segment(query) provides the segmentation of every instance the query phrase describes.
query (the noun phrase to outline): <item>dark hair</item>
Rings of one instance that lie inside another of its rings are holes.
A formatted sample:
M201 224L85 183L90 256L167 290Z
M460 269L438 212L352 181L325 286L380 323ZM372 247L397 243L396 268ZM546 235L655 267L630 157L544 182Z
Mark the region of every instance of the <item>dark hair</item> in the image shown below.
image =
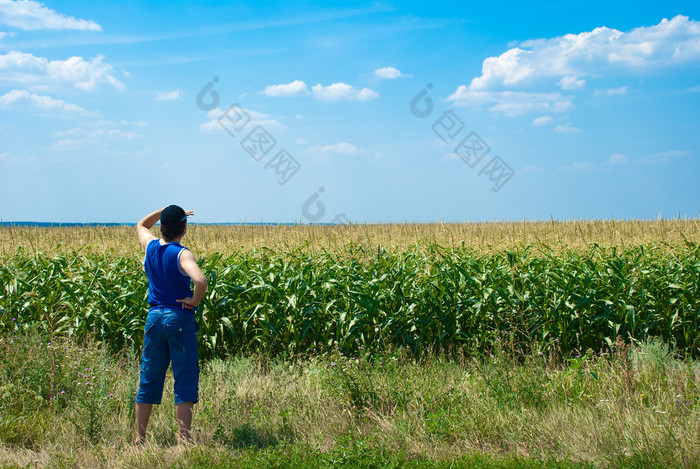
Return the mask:
M188 220L184 220L179 222L166 224L161 223L160 228L161 234L164 241L169 242L180 236L184 233L186 226Z

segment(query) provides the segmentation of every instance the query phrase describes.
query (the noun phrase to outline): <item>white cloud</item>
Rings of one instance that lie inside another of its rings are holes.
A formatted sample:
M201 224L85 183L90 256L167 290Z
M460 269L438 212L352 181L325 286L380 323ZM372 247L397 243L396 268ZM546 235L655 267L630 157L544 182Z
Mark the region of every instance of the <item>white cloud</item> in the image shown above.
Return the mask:
M307 84L300 80L296 80L287 84L269 85L260 93L267 96L274 97L287 97L302 96L310 94Z
M7 109L11 107L16 103L27 102L34 107L45 111L50 110L54 110L72 113L95 116L100 113L88 111L78 106L59 99L55 99L48 96L34 94L24 90L13 90L0 97L0 107Z
M70 84L79 89L89 91L94 90L98 85L107 84L120 91L125 89L124 84L114 76L114 70L112 66L102 62L103 56L99 55L87 61L81 57L75 56L65 60L49 60L44 57L38 57L31 54L17 51L11 51L4 55L0 55L0 82L18 83L27 86L34 85L44 89L49 85L55 85Z
M456 105L477 105L489 101L498 103L491 110L505 109L510 115L545 109L557 103L564 106L571 104L570 98L563 97L557 93L525 93L525 88L532 86L551 86L555 84L566 90L583 88L586 84L584 77L602 77L615 74L636 76L646 72L653 72L661 68L692 62L700 62L700 23L679 15L670 20L664 19L657 25L636 28L628 32L602 27L578 34L569 34L559 37L526 41L497 56L487 58L483 61L481 75L472 79L468 85L462 85L448 98ZM511 89L520 94L506 95ZM618 94L629 91L619 87ZM548 94L551 99L541 99Z
M250 119L239 132L247 134L254 126L259 125L268 130L271 128L278 128L282 129L286 127L284 124L272 118L268 114L239 107L238 109L231 110L230 113L240 113L245 112ZM206 131L224 130L222 124L227 126L231 124L226 120L226 116L229 111L215 108L207 112L207 122L200 124L200 129ZM229 114L234 118L238 114ZM222 119L221 123L218 119Z
M46 7L42 4L31 0L22 0L18 1L4 0L0 0L0 23L25 30L33 30L50 29L59 30L64 29L83 30L102 31L100 25L94 22L66 16Z
M158 101L168 101L175 100L179 99L182 95L183 94L181 90L175 90L173 91L166 91L158 92L155 98Z
M295 142L300 145L304 145L308 144L308 142L307 140L303 138L300 138Z
M575 76L565 76L556 84L565 90L580 89L584 87L586 83L584 79L579 79Z
M384 79L393 79L401 77L405 77L407 75L402 74L400 70L399 70L394 67L388 66L390 67L385 67L377 69L373 72L376 77Z
M557 133L568 134L579 133L582 131L581 130L575 127L571 126L571 124L567 123L565 124L556 126L553 131Z
M544 126L549 124L553 122L553 118L549 116L545 115L546 116L541 116L536 118L532 121L532 125L537 126Z
M533 53L516 47L509 50L498 57L490 57L484 60L482 64L482 75L473 79L469 85L469 89L474 91L479 90L486 90L495 88L496 83L507 87L518 84L535 75L536 71L535 65L523 57L529 57Z
M692 87L690 89L691 92L700 92L700 85Z
M605 89L596 89L592 95L599 97L604 96L609 96L624 95L629 91L629 87L625 86L621 86L621 87Z
M368 88L364 88L359 91L350 85L343 83L334 83L328 86L323 86L319 83L311 88L315 99L323 101L335 101L339 100L348 101L368 101L379 97L378 93Z
M352 144L345 142L340 142L336 144L325 145L317 149L324 153L345 154L355 154L359 152L359 148Z
M469 86L473 90L483 90L529 84L542 77L570 77L589 76L621 71L634 73L656 70L661 67L700 60L700 23L679 15L670 20L664 19L658 25L636 28L626 33L606 27L596 28L592 31L552 38L527 41L497 57L489 57L482 63L482 75L473 79Z
M670 151L654 153L654 154L644 156L641 162L644 164L665 164L670 163L679 159L685 158L693 154L693 151L683 150L670 150Z
M490 111L501 112L507 115L518 115L530 112L564 112L573 109L572 97L564 96L559 93L543 93L512 91L473 91L462 84L454 93L447 98L448 101L453 101L455 106L491 106Z
M311 91L306 83L300 80L296 80L286 84L269 85L258 93L272 97L289 97L304 96L312 94L316 100L325 101L368 101L379 97L378 93L368 88L363 88L359 90L348 84L340 82L332 84L328 86L324 86L319 83L311 87Z

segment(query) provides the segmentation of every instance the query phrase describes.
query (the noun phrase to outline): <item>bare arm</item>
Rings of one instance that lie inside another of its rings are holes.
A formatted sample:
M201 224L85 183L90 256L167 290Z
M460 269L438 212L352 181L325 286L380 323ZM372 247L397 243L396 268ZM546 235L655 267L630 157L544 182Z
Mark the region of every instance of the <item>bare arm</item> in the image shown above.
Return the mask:
M165 207L164 207L145 216L142 220L137 223L137 233L139 242L145 250L149 242L157 238L152 234L151 229L160 219L161 214ZM195 213L190 210L185 212L188 217Z
M194 284L194 291L192 297L175 300L182 304L183 308L190 309L198 305L204 297L207 287L207 282L206 278L199 267L192 252L186 249L182 251L182 252L179 258L179 263L181 270L191 278Z
M137 232L138 238L140 243L145 250L149 242L157 238L151 233L151 228L159 221L161 213L165 207L148 214L142 220L137 223Z

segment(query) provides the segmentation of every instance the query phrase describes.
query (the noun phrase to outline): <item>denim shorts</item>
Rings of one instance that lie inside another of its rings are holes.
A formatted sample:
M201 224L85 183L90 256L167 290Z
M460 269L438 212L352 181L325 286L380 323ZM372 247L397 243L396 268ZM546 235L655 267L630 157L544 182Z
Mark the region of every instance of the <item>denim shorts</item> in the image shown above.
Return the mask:
M145 327L144 342L140 375L140 382L136 402L141 403L160 404L162 399L165 377L168 366L172 366L174 381L174 390L175 404L186 402L198 402L198 393L199 371L197 336L199 327L191 311L177 308L159 307L154 307L149 310Z

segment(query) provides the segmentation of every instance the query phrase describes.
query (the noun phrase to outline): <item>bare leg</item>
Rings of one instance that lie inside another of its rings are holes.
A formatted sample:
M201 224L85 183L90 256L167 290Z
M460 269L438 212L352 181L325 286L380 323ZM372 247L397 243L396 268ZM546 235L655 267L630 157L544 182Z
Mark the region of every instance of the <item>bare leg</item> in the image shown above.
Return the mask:
M137 428L137 442L144 442L146 435L146 430L152 410L152 404L142 403L135 403L135 409Z
M183 442L192 442L191 431L191 426L194 402L185 402L176 405L176 418L178 425L179 436Z

